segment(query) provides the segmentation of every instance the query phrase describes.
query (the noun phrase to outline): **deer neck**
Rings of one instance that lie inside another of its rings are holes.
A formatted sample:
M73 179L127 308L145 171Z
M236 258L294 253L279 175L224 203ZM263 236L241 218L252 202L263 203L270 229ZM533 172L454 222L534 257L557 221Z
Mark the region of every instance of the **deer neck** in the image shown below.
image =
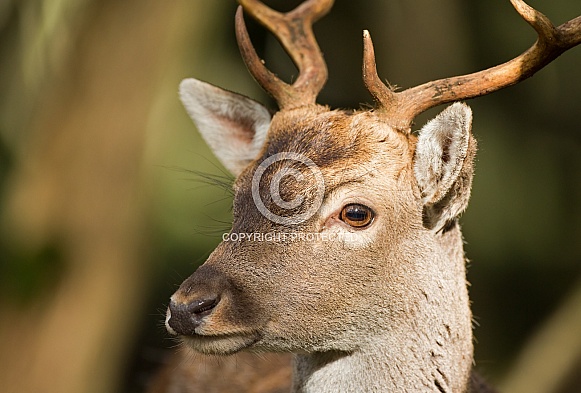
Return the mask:
M421 258L431 258L422 262L422 266L432 266L434 270L426 273L431 276L432 287L421 290L424 301L414 312L416 317L395 325L386 320L384 327L375 329L381 334L366 338L359 348L352 352L326 352L295 355L293 392L314 393L345 391L376 392L404 391L441 392L466 392L472 365L473 344L472 340L471 317L465 278L465 262L460 231L457 226L439 236L426 252L419 253Z

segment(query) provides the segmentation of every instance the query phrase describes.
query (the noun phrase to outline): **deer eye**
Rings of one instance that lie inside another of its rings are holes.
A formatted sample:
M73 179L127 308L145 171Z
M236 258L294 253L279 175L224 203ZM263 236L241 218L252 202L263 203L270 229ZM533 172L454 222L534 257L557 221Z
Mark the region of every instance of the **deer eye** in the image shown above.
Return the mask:
M340 214L339 218L344 222L352 227L357 228L362 228L370 225L374 218L375 214L372 209L364 205L355 203L353 204L349 204L343 207Z

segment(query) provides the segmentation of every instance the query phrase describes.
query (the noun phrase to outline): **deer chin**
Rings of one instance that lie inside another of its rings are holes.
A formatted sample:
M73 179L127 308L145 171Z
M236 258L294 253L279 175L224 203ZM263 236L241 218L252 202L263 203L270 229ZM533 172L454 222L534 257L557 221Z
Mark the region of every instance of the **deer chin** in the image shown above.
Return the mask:
M260 340L260 335L249 333L234 333L233 334L201 335L197 334L189 336L184 336L180 337L182 344L188 348L200 353L207 355L230 355L251 347Z

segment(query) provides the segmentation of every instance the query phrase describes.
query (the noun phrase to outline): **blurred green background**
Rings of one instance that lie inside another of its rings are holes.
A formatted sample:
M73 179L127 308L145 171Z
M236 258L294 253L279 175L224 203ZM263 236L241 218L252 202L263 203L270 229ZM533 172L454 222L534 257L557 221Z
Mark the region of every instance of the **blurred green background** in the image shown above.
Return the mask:
M0 3L0 381L3 392L142 392L154 369L162 364L175 345L162 328L167 298L217 244L230 219L230 194L207 184L193 171L221 175L226 173L203 142L176 98L179 80L193 76L273 105L249 76L237 52L233 29L234 1L173 0L5 0ZM470 266L469 277L476 327L476 364L489 379L509 392L581 392L581 48L575 48L520 85L469 102L475 112L473 129L479 144L472 201L462 221ZM434 79L476 71L508 60L530 47L536 34L514 11L508 1L412 0L337 0L333 11L314 27L329 67L329 80L318 101L334 107L359 107L372 101L361 80L362 29L369 29L375 42L379 74L404 89ZM296 72L271 36L249 21L250 35L269 66L289 81ZM529 1L558 25L581 14L579 0ZM290 10L298 1L266 1L279 10ZM417 118L417 128L436 113L439 108Z

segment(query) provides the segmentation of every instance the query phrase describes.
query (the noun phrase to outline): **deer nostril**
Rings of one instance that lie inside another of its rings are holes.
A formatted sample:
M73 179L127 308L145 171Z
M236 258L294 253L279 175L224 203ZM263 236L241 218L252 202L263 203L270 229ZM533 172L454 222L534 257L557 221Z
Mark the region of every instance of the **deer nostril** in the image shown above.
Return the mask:
M218 296L213 298L200 300L192 302L188 306L188 311L193 314L199 315L211 310L216 307L220 300Z
M195 334L195 330L202 322L204 318L210 314L213 309L217 306L220 301L219 296L214 296L187 303L179 303L171 301L168 308L168 313L166 319L166 323L168 330L171 334L190 335Z

